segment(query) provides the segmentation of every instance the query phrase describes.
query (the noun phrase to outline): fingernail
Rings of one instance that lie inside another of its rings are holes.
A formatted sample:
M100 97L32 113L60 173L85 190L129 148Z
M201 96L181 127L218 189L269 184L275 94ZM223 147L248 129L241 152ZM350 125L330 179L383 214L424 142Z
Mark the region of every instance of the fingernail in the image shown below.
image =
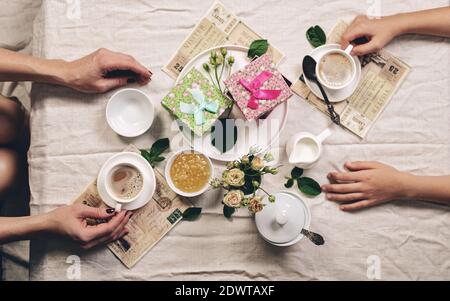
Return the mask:
M115 211L115 209L113 208L110 208L106 209L106 212L109 214L113 214Z

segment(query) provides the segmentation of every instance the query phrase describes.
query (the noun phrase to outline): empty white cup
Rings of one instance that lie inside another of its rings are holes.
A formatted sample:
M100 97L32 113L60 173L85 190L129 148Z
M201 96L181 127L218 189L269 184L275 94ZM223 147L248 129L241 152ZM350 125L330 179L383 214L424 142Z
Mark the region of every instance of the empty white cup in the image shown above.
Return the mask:
M146 132L152 124L155 117L155 109L153 103L147 95L141 91L136 89L129 88L127 89L123 89L115 93L110 99L106 108L106 118L109 125L117 134L126 137L136 137Z

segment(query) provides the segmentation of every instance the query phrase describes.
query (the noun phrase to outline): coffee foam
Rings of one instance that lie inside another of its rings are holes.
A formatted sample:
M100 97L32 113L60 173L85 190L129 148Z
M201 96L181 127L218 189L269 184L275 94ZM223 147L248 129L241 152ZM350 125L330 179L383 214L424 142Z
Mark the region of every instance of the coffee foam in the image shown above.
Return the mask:
M135 168L131 166L125 165L121 165L113 169L110 177L109 182L112 192L116 197L121 199L128 200L134 198L142 190L143 186L143 179L141 173Z
M338 52L334 52L327 54L321 59L319 63L318 70L319 76L324 83L332 87L337 87L342 86L346 84L351 80L353 72L353 67L348 57Z

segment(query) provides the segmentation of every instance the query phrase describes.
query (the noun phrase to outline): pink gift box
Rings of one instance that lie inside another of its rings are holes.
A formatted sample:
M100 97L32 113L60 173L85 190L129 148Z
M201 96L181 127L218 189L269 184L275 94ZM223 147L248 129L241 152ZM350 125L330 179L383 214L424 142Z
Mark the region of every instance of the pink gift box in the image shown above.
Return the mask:
M262 115L274 109L279 104L285 101L292 96L292 92L280 73L275 67L270 55L266 54L250 63L242 70L238 71L233 74L224 82L230 93L247 120L252 120L257 119ZM264 99L264 97L269 98L273 99Z

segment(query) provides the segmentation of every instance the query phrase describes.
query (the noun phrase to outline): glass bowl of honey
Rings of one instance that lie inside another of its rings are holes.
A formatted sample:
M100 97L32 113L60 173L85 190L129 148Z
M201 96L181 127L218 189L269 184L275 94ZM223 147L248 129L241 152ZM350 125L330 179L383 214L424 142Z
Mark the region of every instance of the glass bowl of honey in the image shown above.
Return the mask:
M200 195L206 191L213 176L213 166L211 160L204 154L196 150L190 149L184 149L176 152L168 159L165 170L165 175L168 185L174 192L182 196L189 197L194 197Z

